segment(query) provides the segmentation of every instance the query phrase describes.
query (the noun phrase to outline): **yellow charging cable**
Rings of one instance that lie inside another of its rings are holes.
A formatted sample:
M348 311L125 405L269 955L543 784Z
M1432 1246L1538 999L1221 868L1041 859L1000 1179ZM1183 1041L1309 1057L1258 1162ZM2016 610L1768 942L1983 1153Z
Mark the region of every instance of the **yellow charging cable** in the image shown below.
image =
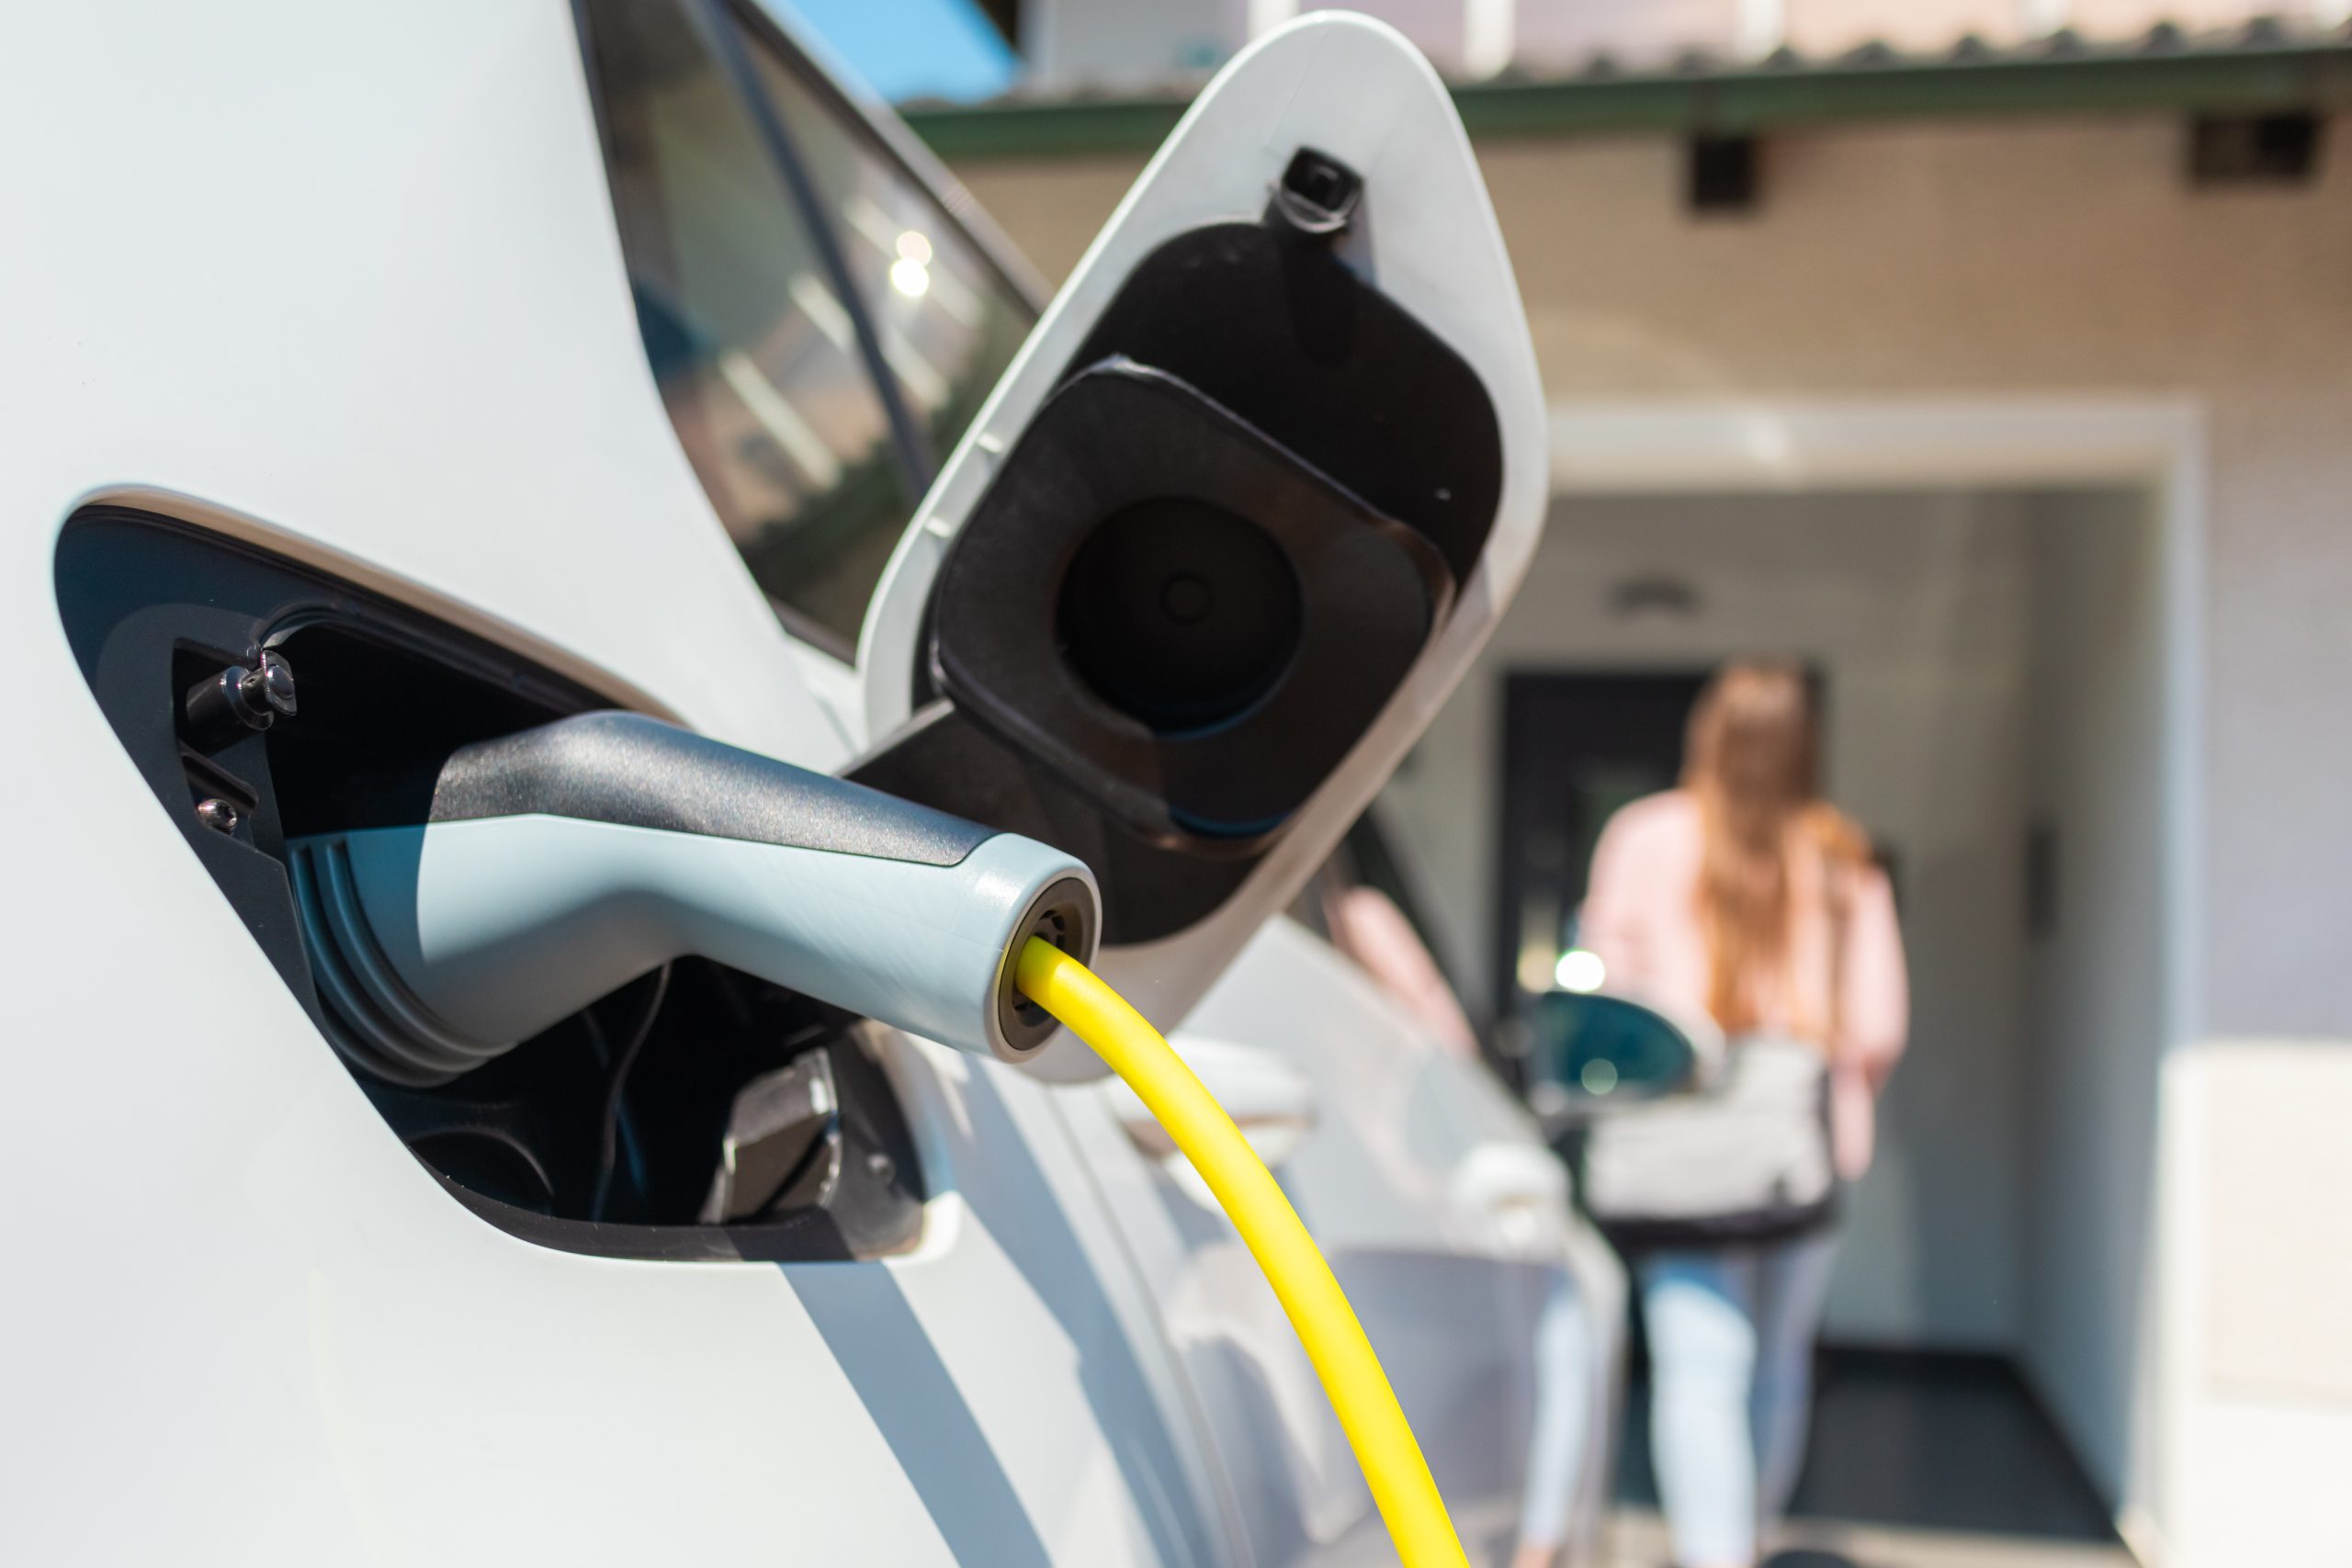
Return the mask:
M1152 1025L1080 961L1033 936L1024 943L1016 970L1017 987L1091 1047L1132 1088L1208 1186L1266 1275L1317 1371L1369 1484L1405 1568L1467 1568L1466 1559L1423 1455L1366 1336L1328 1264L1274 1179L1223 1109Z

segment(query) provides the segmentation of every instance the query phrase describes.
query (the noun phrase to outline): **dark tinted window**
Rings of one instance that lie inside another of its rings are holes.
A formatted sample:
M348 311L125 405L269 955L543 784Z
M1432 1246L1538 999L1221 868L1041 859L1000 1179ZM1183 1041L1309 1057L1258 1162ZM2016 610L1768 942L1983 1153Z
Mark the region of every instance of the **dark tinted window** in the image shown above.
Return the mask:
M675 0L587 0L589 51L603 106L611 185L646 351L683 446L752 573L797 635L849 658L871 593L928 478L928 455L902 452L861 349L857 313L745 102ZM942 451L959 433L1025 333L1029 315L922 191L867 141L844 110L792 73L756 28L740 35L794 135L904 400Z
M844 263L876 324L881 349L908 406L926 431L933 454L943 460L1021 345L1035 318L926 192L814 86L767 50L754 57L821 198L836 216Z

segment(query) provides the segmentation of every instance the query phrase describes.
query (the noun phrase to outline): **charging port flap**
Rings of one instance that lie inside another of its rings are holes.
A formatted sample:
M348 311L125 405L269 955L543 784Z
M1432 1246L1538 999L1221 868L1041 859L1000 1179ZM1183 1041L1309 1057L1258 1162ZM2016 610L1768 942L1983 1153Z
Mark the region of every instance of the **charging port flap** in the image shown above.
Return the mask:
M1210 83L1069 280L926 496L868 611L858 660L870 750L854 774L894 793L1068 850L1093 868L1103 897L1104 969L1164 1025L1179 1018L1337 840L1421 731L1501 615L1532 550L1549 493L1545 410L1511 268L1470 146L1442 82L1400 34L1367 18L1336 11L1302 18L1258 40Z

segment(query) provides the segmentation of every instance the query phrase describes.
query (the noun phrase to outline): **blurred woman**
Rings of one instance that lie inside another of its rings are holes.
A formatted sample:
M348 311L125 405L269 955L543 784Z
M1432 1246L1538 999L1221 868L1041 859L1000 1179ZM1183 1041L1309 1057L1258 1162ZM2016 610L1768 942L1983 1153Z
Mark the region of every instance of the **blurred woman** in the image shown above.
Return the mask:
M1745 1043L1802 1042L1826 1057L1830 1155L1843 1182L1860 1179L1871 1159L1875 1100L1905 1043L1908 986L1891 890L1858 827L1818 795L1816 723L1803 674L1786 664L1751 660L1724 666L1703 692L1690 720L1681 787L1626 806L1607 824L1595 852L1578 941L1606 964L1610 986L1674 1010L1705 1010L1722 1026L1735 1057ZM1761 1528L1783 1511L1801 1470L1809 1412L1812 1351L1834 1258L1835 1231L1826 1225L1767 1240L1657 1250L1634 1258L1651 1356L1653 1459L1679 1568L1753 1568Z

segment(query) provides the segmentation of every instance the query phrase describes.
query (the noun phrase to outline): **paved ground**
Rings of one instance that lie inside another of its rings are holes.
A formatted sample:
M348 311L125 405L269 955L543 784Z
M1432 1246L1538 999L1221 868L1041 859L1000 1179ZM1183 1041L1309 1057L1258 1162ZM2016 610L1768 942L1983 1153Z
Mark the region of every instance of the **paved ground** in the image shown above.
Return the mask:
M1817 1404L1803 1482L1769 1568L2133 1568L2133 1560L2116 1539L2107 1513L2059 1435L2012 1367L1997 1358L1832 1350L1821 1357ZM1630 1405L1605 1568L1665 1568L1671 1561L1649 1464L1645 1393L1637 1383Z
M2134 1560L2120 1545L1799 1518L1788 1523L1766 1568L2134 1568ZM1663 1568L1671 1562L1664 1522L1653 1510L1621 1507L1613 1517L1602 1568Z

